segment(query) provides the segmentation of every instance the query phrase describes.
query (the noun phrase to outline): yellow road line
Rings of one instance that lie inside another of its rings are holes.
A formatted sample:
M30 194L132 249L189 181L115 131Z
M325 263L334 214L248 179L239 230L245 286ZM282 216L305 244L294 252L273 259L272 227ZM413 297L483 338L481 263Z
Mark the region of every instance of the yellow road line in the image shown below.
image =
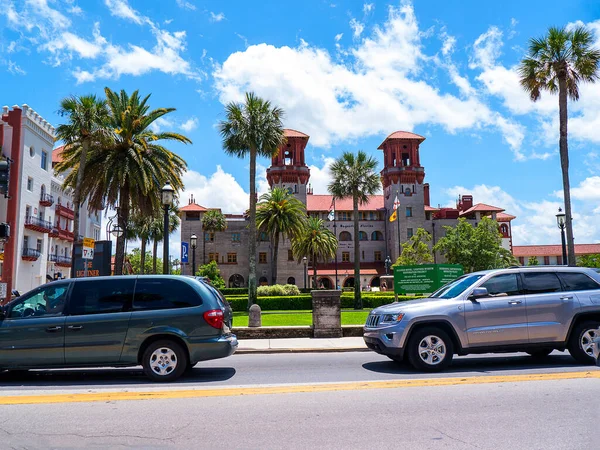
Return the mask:
M568 372L537 374L490 376L414 379L357 382L322 384L226 388L187 390L144 391L116 392L83 393L40 395L20 395L0 397L0 405L36 404L98 402L134 400L181 399L209 397L219 397L255 395L322 392L417 387L463 385L540 381L583 379L600 379L600 371L585 371L581 372Z

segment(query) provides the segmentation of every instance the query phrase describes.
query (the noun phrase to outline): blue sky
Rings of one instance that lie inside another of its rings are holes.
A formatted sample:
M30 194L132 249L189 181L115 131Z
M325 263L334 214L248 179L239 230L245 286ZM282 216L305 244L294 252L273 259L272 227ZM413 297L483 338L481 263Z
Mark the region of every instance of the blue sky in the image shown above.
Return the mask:
M432 190L432 204L451 205L459 194L473 193L475 201L498 205L519 218L513 223L515 244L558 243L554 215L561 204L561 181L558 154L557 98L547 95L534 105L519 87L515 67L524 53L529 37L542 35L550 25L587 24L600 42L600 3L585 1L460 1L379 1L305 0L301 2L264 1L134 0L7 0L0 6L0 98L3 105L28 103L54 125L61 123L56 111L62 96L103 92L104 87L152 93L151 106L178 108L156 126L185 133L194 145L172 147L189 162L183 203L191 192L204 207L220 207L226 212L239 212L247 205L248 162L224 156L216 125L223 116L223 104L239 100L246 90L252 90L286 110L286 126L310 134L308 157L315 193L325 193L330 162L345 150L364 149L381 159L377 146L391 131L410 130L426 136L420 155ZM576 243L600 242L600 84L583 86L581 102L570 105L570 145ZM258 186L267 189L263 176Z

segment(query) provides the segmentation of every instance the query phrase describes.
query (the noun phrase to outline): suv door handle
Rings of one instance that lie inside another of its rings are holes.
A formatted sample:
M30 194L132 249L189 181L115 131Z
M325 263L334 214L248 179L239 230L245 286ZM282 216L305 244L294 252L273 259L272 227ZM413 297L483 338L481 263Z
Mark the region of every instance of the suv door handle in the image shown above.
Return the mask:
M74 330L77 331L82 329L84 327L80 325L79 326L75 326L71 325L72 326L68 326L69 331L70 330Z
M47 327L46 330L48 332L55 332L60 330L63 328L60 326L56 326L52 327Z
M559 298L562 300L569 300L573 299L573 296L564 296Z
M513 305L520 304L523 302L519 300L512 300L514 301L510 301L507 303Z

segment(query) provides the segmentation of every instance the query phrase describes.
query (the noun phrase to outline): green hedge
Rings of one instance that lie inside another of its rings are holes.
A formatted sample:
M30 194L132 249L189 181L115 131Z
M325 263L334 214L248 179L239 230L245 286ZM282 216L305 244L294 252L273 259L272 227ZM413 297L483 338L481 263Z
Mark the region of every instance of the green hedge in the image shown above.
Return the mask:
M312 310L312 299L311 295L303 294L305 295L291 296L265 297L259 297L257 302L261 309L266 311L287 310ZM373 296L369 297L363 297L363 308L373 308L394 302L394 296L385 297L379 296ZM248 302L247 296L243 297L228 297L227 300L234 311L246 311ZM352 295L343 293L341 299L341 307L346 309L354 307L354 299ZM399 301L403 301L415 299L415 297L409 296L399 296Z

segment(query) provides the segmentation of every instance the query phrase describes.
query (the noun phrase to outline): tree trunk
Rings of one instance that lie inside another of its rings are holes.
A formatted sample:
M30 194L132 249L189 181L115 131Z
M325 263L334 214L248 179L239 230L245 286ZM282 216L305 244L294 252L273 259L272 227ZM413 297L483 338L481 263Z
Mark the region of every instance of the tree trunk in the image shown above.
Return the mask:
M353 196L353 210L354 232L354 309L361 310L362 306L360 274L360 263L359 230L358 200L356 196Z
M157 272L157 251L158 241L155 237L154 239L153 244L153 274L156 274Z
M256 148L250 148L250 195L249 240L249 264L248 287L248 307L255 303L257 299L256 261L256 237L257 233L256 228L256 173Z
M206 243L207 243L206 239L206 235L207 231L203 229L202 233L203 251L203 257L202 264L205 265L206 263Z
M560 133L559 146L562 174L565 214L566 230L568 257L568 266L576 266L576 260L574 244L574 240L572 222L572 215L570 193L569 170L569 163L567 131L568 118L567 107L567 95L566 74L559 77L559 113Z
M313 264L313 278L312 285L313 289L317 289L318 288L317 283L317 258L315 253L314 252L312 256Z
M277 284L277 265L278 261L279 239L279 234L280 233L276 232L273 237L274 243L273 249L272 266L272 283L273 285Z
M145 266L146 248L147 242L145 237L142 237L141 242L141 248L140 263L141 261L140 273L142 276L145 272Z
M117 238L116 246L114 275L123 275L123 269L125 253L125 246L127 238L127 225L129 221L129 201L128 203L129 193L127 186L119 192L119 200L118 223L121 228L122 232L121 236Z
M87 156L90 144L89 138L84 138L82 144L82 149L80 157L79 167L73 199L73 212L74 210L73 229L75 243L80 242L80 235L79 231L80 227L80 215L81 193L81 187L83 182L85 169L87 160Z

